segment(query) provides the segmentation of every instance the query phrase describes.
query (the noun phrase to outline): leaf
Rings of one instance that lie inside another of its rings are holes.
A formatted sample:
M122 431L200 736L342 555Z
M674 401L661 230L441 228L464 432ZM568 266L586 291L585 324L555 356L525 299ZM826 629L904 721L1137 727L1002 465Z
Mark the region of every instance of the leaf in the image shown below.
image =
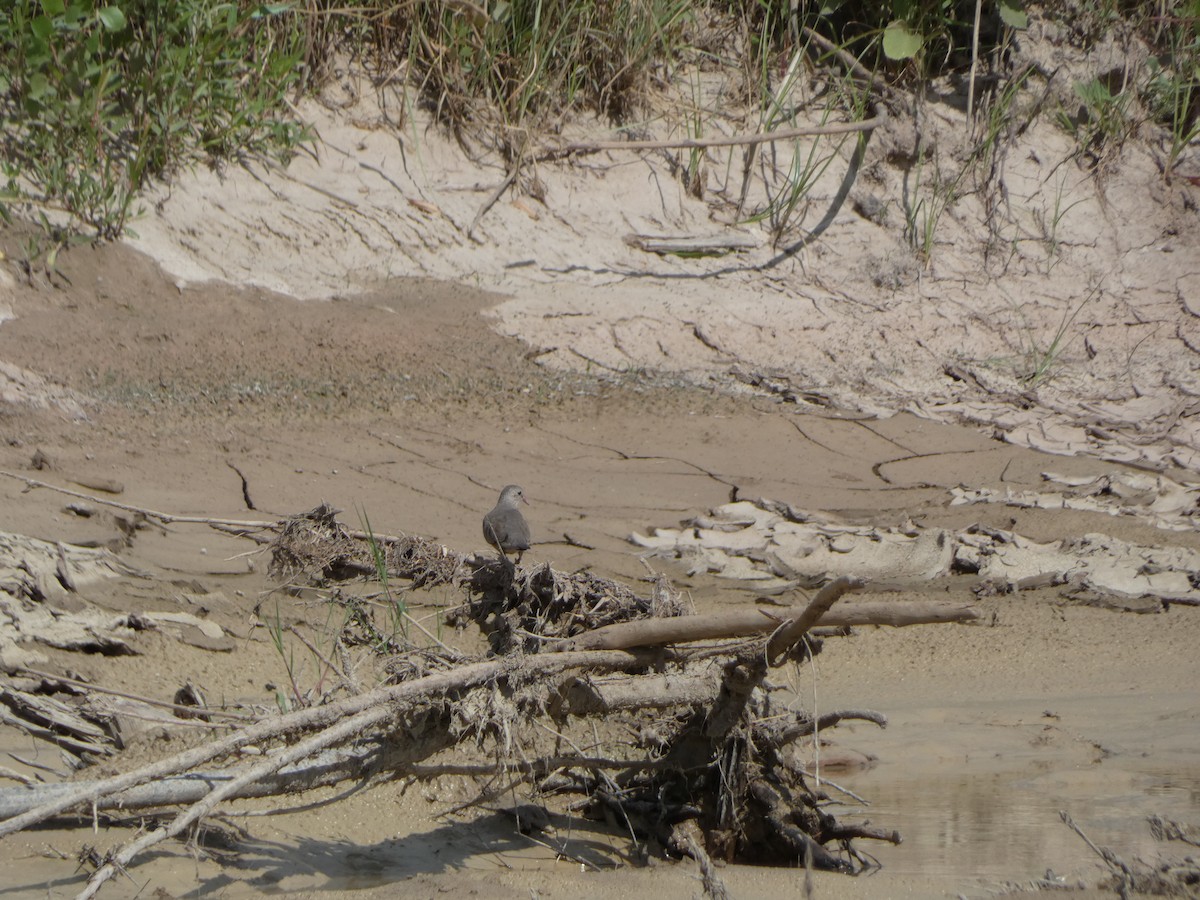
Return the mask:
M1028 15L1022 7L1022 0L999 0L999 10L1000 18L1004 25L1017 30L1025 30L1028 25Z
M35 37L44 42L48 42L53 33L54 26L52 21L47 15L42 15L34 18L30 24L30 28Z
M41 5L45 14L52 17L62 15L65 11L65 0L42 0Z
M277 3L273 4L260 4L251 15L251 19L257 20L268 17L274 17L292 10L292 4L288 3Z
M1100 79L1091 79L1090 81L1074 83L1074 90L1078 97L1091 109L1112 103L1113 99L1110 89Z
M127 23L125 15L120 8L113 6L105 6L97 11L97 17L105 28L111 32L118 32L124 29Z
M39 100L51 90L49 82L45 74L41 72L35 72L28 78L26 83L27 95L31 100Z
M884 31L883 38L883 50L888 59L897 60L911 59L920 53L923 45L923 37L918 34L914 34L906 23L898 20L888 24Z

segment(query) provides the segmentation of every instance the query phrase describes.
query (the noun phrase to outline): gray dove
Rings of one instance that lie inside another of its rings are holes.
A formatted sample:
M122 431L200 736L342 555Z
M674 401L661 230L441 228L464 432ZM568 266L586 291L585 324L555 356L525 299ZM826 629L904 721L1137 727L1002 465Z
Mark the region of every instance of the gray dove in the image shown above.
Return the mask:
M509 553L516 552L518 564L523 553L530 548L530 534L528 525L519 508L520 503L528 503L520 486L511 484L502 489L496 506L483 517L483 534L488 543L499 550L506 559Z

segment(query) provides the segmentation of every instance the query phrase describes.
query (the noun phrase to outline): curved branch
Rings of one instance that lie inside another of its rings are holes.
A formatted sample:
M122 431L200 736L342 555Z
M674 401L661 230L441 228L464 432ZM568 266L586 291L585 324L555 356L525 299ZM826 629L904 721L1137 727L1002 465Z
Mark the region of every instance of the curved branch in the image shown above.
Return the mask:
M875 106L873 117L861 121L819 126L802 126L765 132L750 133L717 138L695 139L623 141L618 140L573 142L554 148L546 148L535 157L535 161L548 161L579 153L589 153L618 150L635 151L662 149L699 149L751 145L804 137L869 132L885 124L888 119L887 111L881 106Z
M852 576L841 576L822 588L804 610L797 616L779 627L768 640L766 648L766 658L770 666L777 667L785 661L795 646L803 639L806 634L830 609L837 600L847 593L863 590L867 583L864 579Z

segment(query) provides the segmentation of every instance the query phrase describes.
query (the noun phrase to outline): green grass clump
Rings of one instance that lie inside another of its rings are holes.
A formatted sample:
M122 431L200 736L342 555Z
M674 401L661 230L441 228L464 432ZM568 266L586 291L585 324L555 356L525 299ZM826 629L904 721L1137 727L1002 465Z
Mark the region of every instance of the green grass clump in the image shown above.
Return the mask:
M505 0L477 5L465 1L461 3L384 4L388 28L400 38L393 46L401 48L411 76L421 96L449 122L498 122L502 146L519 147L529 130L554 129L571 113L587 107L620 123L635 109L644 74L655 60L667 59L694 4L683 0Z
M1145 97L1152 116L1164 127L1170 138L1165 171L1170 172L1179 160L1180 155L1200 136L1200 0L1174 3L1159 23L1159 53L1149 61L1150 77L1145 88Z
M97 0L11 0L0 16L0 158L5 182L0 209L6 215L13 204L28 204L41 213L60 209L105 239L123 232L139 189L185 159L200 155L217 160L254 152L287 152L305 136L301 126L281 113L287 92L296 88L303 72L304 28L289 5L239 2L131 0L106 4Z

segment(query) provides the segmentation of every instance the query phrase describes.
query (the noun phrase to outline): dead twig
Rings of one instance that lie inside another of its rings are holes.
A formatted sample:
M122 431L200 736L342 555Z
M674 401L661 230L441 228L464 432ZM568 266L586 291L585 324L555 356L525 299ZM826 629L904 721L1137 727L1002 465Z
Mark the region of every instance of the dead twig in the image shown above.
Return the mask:
M65 676L47 673L29 667L21 666L19 670L38 678L79 688L89 692L94 692L114 696L184 713L195 713L195 707L186 705L159 700L133 693L107 688L85 681ZM204 715L211 717L218 717L244 721L253 720L249 714L204 708Z
M8 477L23 482L32 488L46 489L91 502L123 510L165 523L177 523L198 524L255 529L273 529L278 527L278 522L253 521L194 516L181 516L130 505L71 490L0 469L0 476Z
M1129 866L1112 851L1093 842L1074 821L1070 814L1063 810L1059 810L1060 819L1086 843L1101 859L1109 868L1117 880L1116 891L1123 900L1128 900L1130 890L1134 882L1134 874Z
M753 145L802 137L857 133L870 131L887 123L888 115L882 106L875 108L873 117L857 122L850 122L819 126L801 126L773 131L734 135L721 138L623 141L619 140L573 142L557 147L544 149L535 157L535 161L548 161L576 154L621 150L632 151L667 149L705 149L709 148Z
M363 728L379 723L395 713L397 704L412 703L482 684L490 680L524 674L561 672L574 668L605 670L646 666L663 659L662 654L602 651L570 654L547 654L523 660L499 659L465 665L358 695L319 707L303 709L254 723L217 740L132 771L88 784L25 813L0 822L0 838L37 824L81 804L91 804L100 798L158 778L186 771L235 752L242 747L285 735L321 728L367 711L369 717L363 720Z
M520 166L519 162L514 162L505 178L485 201L477 212L466 233L467 238L473 240L475 230L484 216L495 204L503 194L516 180Z

